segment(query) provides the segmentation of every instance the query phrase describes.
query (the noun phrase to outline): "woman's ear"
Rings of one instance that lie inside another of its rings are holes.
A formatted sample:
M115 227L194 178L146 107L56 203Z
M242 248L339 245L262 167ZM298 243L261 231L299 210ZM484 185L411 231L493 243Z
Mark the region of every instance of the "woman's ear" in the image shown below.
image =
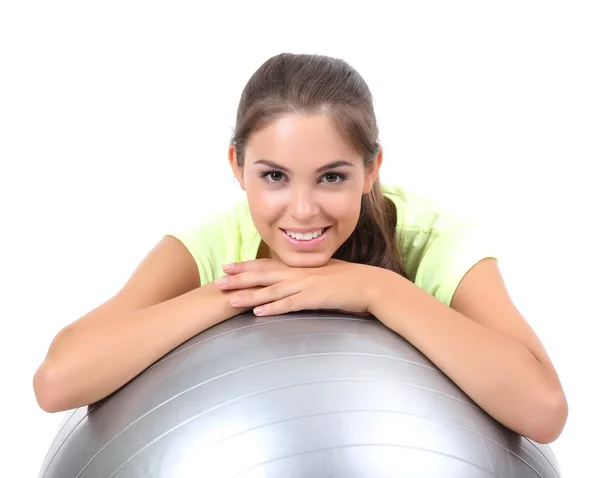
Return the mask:
M383 158L383 152L381 147L375 159L371 165L365 169L365 176L363 190L363 194L368 194L371 190L373 185L379 176L379 173L381 166Z
M237 156L235 144L230 144L228 151L228 158L232 171L241 187L245 192L245 188L243 174L243 168L239 166L237 160Z

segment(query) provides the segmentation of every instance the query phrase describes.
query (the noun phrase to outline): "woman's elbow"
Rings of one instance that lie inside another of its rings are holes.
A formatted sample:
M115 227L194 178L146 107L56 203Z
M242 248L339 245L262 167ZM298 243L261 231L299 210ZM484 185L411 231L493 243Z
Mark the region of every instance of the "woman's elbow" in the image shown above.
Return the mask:
M568 416L568 403L563 392L553 394L545 400L543 400L544 404L538 407L529 425L529 429L525 436L538 443L543 444L550 444L559 438L565 426Z
M36 371L33 378L33 386L35 397L39 407L44 411L48 413L56 413L70 409L71 407L67 406L64 395L61 391L61 387L58 385L55 371L44 362Z

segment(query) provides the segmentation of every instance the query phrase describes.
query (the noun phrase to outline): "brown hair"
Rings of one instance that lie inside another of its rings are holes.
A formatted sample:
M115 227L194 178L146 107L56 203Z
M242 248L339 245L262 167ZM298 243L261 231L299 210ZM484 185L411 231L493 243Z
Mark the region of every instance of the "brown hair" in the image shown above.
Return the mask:
M371 93L365 81L357 71L343 60L322 55L282 53L265 61L251 77L243 90L238 108L236 122L231 142L235 147L238 165L243 167L245 146L250 135L283 115L291 113L310 114L327 113L333 121L336 131L363 157L366 169L372 165L380 149L378 138L379 131L375 115ZM405 277L407 273L399 253L396 238L397 213L394 204L382 194L380 182L378 177L370 192L362 197L360 214L355 230L334 254L334 258L350 262L372 265L391 270Z

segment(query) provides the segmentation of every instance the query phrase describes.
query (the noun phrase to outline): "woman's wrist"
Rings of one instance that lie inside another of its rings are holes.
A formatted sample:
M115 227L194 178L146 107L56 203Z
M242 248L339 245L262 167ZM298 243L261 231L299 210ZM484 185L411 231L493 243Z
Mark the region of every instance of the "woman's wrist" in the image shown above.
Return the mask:
M400 276L392 271L382 268L374 266L360 266L367 269L358 272L359 277L361 277L364 282L364 287L363 287L367 310L370 314L375 315L377 310L389 288L390 281L396 281Z

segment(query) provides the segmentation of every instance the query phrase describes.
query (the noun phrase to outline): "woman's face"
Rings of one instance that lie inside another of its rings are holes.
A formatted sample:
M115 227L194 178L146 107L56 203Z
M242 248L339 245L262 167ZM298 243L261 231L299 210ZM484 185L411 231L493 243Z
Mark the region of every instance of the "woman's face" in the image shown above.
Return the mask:
M251 135L246 146L245 161L242 171L237 165L234 148L230 148L229 158L233 170L242 187L246 192L253 221L264 242L269 248L271 257L277 257L289 266L302 267L316 267L325 264L352 233L358 221L362 195L368 193L378 173L381 162L381 151L373 167L366 171L362 159L336 132L326 115L287 115L259 131Z

